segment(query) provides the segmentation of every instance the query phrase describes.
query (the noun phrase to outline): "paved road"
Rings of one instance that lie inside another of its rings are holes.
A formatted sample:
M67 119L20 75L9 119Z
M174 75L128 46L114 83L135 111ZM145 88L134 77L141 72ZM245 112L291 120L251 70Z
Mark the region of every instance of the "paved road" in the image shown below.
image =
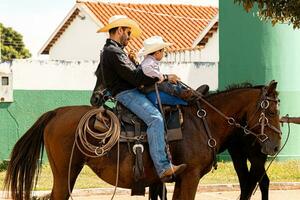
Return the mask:
M195 200L234 200L238 199L239 193L238 191L232 191L228 192L209 192L197 193ZM269 199L272 200L299 200L300 198L300 190L271 190ZM112 196L113 195L101 195L96 196L90 195L92 196L77 196L72 199L77 200L110 200ZM132 197L128 194L117 194L114 198L114 200L147 200L149 196L141 197ZM260 194L258 190L255 195L250 199L252 200L261 200ZM171 194L169 194L167 199L171 199Z
M239 189L238 185L229 185L215 185L211 186L207 185L206 187L202 185L198 190L195 200L237 200L239 196ZM275 184L273 183L269 192L269 200L296 200L300 199L300 183L293 183ZM111 200L114 188L95 188L93 189L89 189L73 190L73 200ZM148 200L148 194L144 197L130 196L130 190L118 188L114 200ZM50 191L38 191L33 194L35 196L42 197L50 193ZM259 188L251 199L252 200L261 200ZM173 187L168 187L168 199L171 200L172 198ZM9 200L4 198L4 193L0 190L0 200ZM37 199L42 199L41 197Z

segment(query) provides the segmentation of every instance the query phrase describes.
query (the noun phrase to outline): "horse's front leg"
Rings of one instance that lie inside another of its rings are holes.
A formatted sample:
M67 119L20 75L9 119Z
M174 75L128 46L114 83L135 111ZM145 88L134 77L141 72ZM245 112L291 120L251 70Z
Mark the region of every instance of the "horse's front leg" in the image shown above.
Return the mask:
M198 169L193 169L195 170L183 172L180 177L176 180L175 189L173 195L173 200L192 200L194 199L196 194L197 188L200 178L200 170Z

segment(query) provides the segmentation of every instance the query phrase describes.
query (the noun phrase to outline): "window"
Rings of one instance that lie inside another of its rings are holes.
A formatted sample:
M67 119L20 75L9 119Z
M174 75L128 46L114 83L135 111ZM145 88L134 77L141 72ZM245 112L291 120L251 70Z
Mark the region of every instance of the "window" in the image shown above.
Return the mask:
M2 81L1 81L3 86L5 86L9 85L9 77L4 76L3 78L2 76Z

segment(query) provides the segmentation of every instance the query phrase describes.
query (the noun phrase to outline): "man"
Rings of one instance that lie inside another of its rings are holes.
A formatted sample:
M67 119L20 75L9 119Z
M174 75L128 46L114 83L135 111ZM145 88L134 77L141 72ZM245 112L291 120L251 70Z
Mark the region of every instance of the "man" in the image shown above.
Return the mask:
M104 83L107 88L116 99L138 116L147 124L147 135L151 157L154 163L157 173L162 180L164 180L173 174L179 174L186 168L185 164L177 166L171 164L167 157L165 150L164 129L164 124L162 116L158 109L148 100L144 94L140 92L137 88L143 85L145 86L153 84L158 81L158 78L152 78L144 75L141 69L138 69L130 60L123 48L128 45L131 35L136 37L140 35L141 30L138 24L134 21L122 15L117 15L109 18L109 23L97 32L109 32L109 36L103 49L102 57L99 65L103 70L103 75ZM175 74L165 75L165 76L170 81L176 82L178 78Z

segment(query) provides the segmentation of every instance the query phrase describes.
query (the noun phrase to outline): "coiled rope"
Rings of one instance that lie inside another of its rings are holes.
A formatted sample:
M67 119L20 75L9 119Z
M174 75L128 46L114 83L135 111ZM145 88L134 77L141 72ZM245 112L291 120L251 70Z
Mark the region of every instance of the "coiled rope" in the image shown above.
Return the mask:
M106 110L102 107L90 110L81 118L78 124L75 135L75 140L72 149L69 163L68 180L68 189L70 197L73 200L70 185L71 166L75 145L77 146L81 153L88 157L97 158L95 157L100 157L104 155L111 150L111 149L118 141L117 165L116 182L114 191L113 195L111 199L113 199L116 192L119 174L119 149L120 127L120 123L117 117L112 111ZM108 130L102 133L100 132L95 132L91 130L89 126L89 122L92 117L97 115L99 112L107 114L110 120L109 125L105 124L107 126ZM88 135L95 139L99 146L96 146L90 143L87 138Z
M79 123L76 131L75 140L76 145L81 152L85 155L89 157L100 157L106 154L116 143L120 137L120 123L117 117L112 111L106 110L102 108L97 108L99 109L94 109L87 112L81 119ZM105 112L108 116L110 120L110 124L109 129L105 132L101 133L92 131L89 126L89 122L91 118L100 112ZM99 145L97 146L90 143L87 136L90 136L96 140Z

